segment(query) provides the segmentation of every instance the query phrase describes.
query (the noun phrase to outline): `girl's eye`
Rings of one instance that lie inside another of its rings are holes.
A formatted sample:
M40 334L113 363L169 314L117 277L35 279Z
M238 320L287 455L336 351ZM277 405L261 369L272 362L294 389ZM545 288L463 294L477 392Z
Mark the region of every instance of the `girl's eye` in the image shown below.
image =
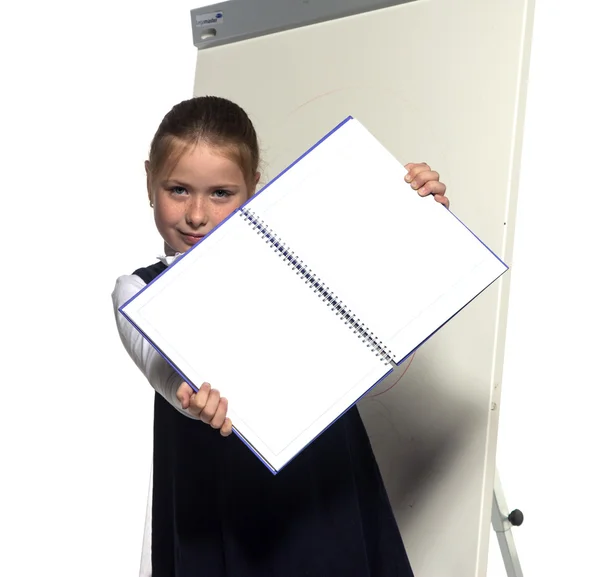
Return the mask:
M232 194L230 192L225 190L219 189L220 190L215 190L213 194L218 198L226 198Z
M185 188L180 186L175 186L171 188L170 187L170 191L176 195L181 195L186 193L187 192Z

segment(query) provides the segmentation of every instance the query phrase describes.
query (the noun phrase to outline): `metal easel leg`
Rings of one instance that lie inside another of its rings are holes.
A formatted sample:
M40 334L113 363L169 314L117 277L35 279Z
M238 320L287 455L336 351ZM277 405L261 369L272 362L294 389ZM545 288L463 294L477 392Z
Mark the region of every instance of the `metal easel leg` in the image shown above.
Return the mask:
M523 513L517 509L509 512L503 493L498 472L496 469L492 508L492 524L493 528L496 533L504 563L508 577L523 577L522 571L518 557L514 540L511 530L512 526L520 526L523 521Z

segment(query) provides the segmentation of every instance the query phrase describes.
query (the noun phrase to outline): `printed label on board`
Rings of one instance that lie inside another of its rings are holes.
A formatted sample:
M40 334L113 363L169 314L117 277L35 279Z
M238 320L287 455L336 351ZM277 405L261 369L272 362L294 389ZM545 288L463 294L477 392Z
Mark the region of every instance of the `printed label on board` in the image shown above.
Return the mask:
M202 28L205 27L214 26L223 22L223 11L208 13L195 16L196 22L196 27Z

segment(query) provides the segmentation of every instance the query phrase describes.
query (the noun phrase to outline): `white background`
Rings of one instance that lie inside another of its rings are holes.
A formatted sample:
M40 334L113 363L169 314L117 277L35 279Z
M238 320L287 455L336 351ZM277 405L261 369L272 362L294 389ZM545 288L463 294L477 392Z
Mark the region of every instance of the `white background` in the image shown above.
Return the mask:
M192 95L195 60L188 10L204 5L203 1L69 3L65 0L51 4L30 2L2 8L0 41L1 93L0 217L4 256L2 276L2 401L0 405L0 575L14 577L54 574L64 577L133 576L138 570L151 452L152 394L119 345L109 299L116 276L150 263L161 248L146 199L143 164L151 138L162 116L175 103ZM600 309L596 269L600 244L599 187L600 144L599 34L600 9L583 0L537 1L520 192L500 429L498 463L509 505L525 511L525 525L513 531L526 577L554 575L600 576L597 548L600 538L599 470L600 420L596 418L600 381L598 366ZM493 534L488 576L505 575ZM210 495L189 495L200 510ZM256 62L256 82L264 72Z

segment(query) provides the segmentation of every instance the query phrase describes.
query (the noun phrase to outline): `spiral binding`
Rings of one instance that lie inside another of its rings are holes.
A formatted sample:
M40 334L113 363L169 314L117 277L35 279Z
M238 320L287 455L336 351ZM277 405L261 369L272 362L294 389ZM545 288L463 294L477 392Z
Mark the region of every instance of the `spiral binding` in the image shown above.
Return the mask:
M241 207L240 212L244 219L273 249L287 264L295 270L296 274L303 277L305 281L321 299L335 312L336 316L341 316L344 322L376 356L386 363L394 363L392 351L387 347L383 343L352 311L348 309L329 287L290 249L285 244L267 224L251 210Z

